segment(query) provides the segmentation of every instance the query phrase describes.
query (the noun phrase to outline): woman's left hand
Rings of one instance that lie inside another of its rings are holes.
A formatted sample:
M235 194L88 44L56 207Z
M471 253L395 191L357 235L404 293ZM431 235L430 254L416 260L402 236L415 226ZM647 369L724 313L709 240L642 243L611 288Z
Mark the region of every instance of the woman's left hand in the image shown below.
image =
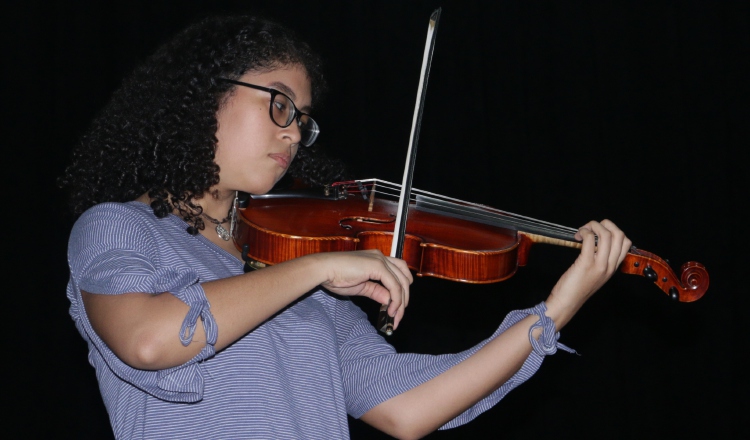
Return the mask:
M555 322L558 330L563 327L585 302L612 276L624 259L631 247L632 243L614 223L605 219L600 222L592 221L580 228L576 235L576 239L582 240L581 253L570 268L565 272L554 287L546 302L547 313Z

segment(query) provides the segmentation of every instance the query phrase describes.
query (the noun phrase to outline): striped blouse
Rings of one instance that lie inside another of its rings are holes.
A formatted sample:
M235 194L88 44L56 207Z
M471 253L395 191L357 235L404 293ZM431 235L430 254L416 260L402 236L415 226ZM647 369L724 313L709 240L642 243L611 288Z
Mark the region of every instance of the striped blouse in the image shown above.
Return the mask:
M219 353L213 349L218 330L200 282L243 274L242 263L200 235L192 236L185 232L187 225L175 215L158 220L147 205L137 202L100 204L88 210L77 221L71 233L68 256L71 274L67 289L71 316L89 348L88 360L94 368L114 433L117 439L197 438L248 439L348 439L347 413L357 419L379 403L435 377L477 351L486 341L461 353L441 355L398 354L371 325L363 311L347 299L314 290ZM114 295L128 292L171 293L190 307L181 328L174 328L174 336L189 344L198 319L203 321L208 343L196 357L178 367L157 371L136 370L121 361L94 332L81 299L80 290L98 294ZM499 401L508 392L529 378L540 367L544 354L553 352L559 345L549 318L542 324L547 335L547 348L537 346L517 373L506 384L442 427L449 428L466 423ZM492 338L530 314L543 315L543 303L533 309L510 312Z

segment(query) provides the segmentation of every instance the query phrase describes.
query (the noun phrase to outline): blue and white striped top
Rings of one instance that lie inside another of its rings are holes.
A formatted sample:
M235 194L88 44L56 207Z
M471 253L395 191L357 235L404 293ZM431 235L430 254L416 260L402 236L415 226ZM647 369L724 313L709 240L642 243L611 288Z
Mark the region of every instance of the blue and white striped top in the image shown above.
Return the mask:
M222 351L214 353L217 329L200 282L242 274L242 263L200 235L192 236L185 232L187 225L176 215L157 220L149 206L138 202L100 204L86 211L75 224L70 238L68 255L71 276L66 293L71 303L70 313L89 348L89 361L94 368L115 436L119 439L195 438L280 439L348 439L347 413L357 418L381 402L433 378L477 351L486 341L462 353L442 355L399 354L376 332L364 313L350 301L319 291L309 294ZM181 366L161 371L147 371L131 368L116 357L93 330L82 304L80 290L109 295L131 292L171 293L191 307L182 328L174 328L175 339L190 332L199 317L205 322L208 343L198 356ZM466 423L499 401L504 395L530 377L540 367L544 352L535 349L521 368L505 385L444 426L448 428ZM531 309L510 313L492 338L535 311Z

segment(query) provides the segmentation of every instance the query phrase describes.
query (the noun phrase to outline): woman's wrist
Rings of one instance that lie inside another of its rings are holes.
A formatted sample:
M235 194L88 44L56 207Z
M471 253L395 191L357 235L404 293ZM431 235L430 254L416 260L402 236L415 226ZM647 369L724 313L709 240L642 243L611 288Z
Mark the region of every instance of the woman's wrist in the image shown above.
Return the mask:
M529 310L538 318L529 329L529 340L532 346L533 351L542 356L550 355L556 353L558 348L573 353L576 351L558 342L560 336L559 327L553 317L548 311L547 304L543 302Z
M572 318L583 304L574 304L568 301L561 301L553 292L544 303L546 307L546 315L554 321L557 331L561 330Z

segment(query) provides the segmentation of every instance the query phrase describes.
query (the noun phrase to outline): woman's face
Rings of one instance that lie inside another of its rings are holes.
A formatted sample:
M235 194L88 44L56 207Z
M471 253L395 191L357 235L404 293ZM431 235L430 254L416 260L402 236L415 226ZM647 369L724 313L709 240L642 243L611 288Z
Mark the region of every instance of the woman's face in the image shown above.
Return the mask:
M280 178L284 175L297 152L300 139L300 130L295 122L284 128L280 127L273 122L269 114L271 96L269 92L237 85L233 93L219 110L217 114L218 127L216 136L218 140L215 161L220 168L220 181L216 188L221 192L238 190L255 194L267 193ZM292 99L296 107L303 112L309 113L311 104L311 88L304 66L292 65L263 73L248 73L241 77L239 81L278 90Z

